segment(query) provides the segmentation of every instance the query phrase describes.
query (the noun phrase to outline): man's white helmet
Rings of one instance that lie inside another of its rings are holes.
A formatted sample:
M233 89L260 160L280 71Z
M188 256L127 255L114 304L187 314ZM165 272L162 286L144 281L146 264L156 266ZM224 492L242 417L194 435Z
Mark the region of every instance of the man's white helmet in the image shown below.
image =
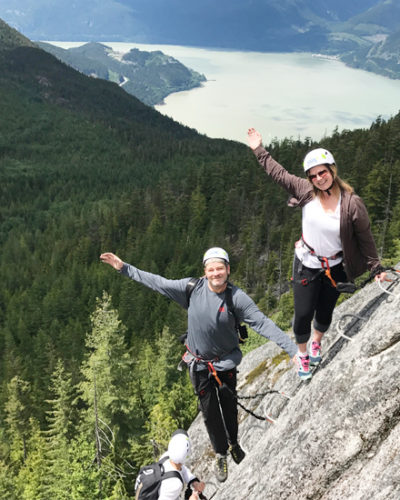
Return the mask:
M185 461L188 454L190 453L191 449L188 433L184 430L179 429L173 433L168 446L168 455L170 460L177 464L183 464Z
M205 265L207 260L213 259L222 260L226 262L227 263L229 263L229 257L227 252L223 249L219 247L212 247L206 251L203 257L203 265Z
M334 156L327 150L323 148L318 148L311 151L305 156L303 164L304 170L306 172L315 166L319 165L326 164L330 165L335 164Z

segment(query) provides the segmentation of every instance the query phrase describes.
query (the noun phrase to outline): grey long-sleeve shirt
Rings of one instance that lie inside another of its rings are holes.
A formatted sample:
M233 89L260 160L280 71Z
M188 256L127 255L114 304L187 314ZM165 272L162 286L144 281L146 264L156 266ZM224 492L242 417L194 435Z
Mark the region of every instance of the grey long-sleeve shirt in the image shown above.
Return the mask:
M207 278L203 278L198 281L191 295L189 307L187 302L186 287L190 278L175 280L167 279L161 276L140 270L131 265L124 263L120 273L154 290L175 301L188 311L188 333L187 344L191 353L207 360L214 360L218 358L213 364L217 370L229 370L239 364L242 358L233 315L228 309L225 299L225 292L216 293L209 289ZM233 285L232 290L232 298L235 314L240 322L244 322L259 334L273 341L288 353L292 357L297 353L297 347L291 339L260 311L254 302L244 291ZM198 364L197 369L204 369L204 365Z

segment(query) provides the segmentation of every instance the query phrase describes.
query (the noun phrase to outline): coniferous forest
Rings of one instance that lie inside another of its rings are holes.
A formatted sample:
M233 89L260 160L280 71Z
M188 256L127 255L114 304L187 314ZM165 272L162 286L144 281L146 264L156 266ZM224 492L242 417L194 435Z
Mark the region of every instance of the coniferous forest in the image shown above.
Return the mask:
M114 499L131 498L137 469L164 449L172 429L189 426L197 411L194 395L186 373L176 370L183 349L178 339L186 327L185 311L161 296L125 278L99 261L100 252L111 251L138 267L171 278L202 275L202 252L212 245L223 246L231 255L232 280L251 294L262 310L286 330L290 328L292 304L289 282L294 241L300 237L300 212L286 207L287 195L266 178L248 147L232 141L208 139L145 106L114 84L85 77L1 27L0 77L0 497L14 499ZM378 117L368 130L334 132L319 143L333 152L342 178L352 184L367 204L378 248L387 264L400 260L400 114L386 121ZM311 140L286 139L267 145L273 156L295 174L302 175L302 158L316 144ZM263 340L253 335L247 349ZM243 135L251 124L243 123Z

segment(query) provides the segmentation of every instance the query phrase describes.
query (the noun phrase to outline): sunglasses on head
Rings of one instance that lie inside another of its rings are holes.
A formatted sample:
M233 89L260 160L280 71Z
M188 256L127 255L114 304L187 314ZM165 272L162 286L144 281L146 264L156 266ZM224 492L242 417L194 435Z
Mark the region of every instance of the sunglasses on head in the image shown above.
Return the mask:
M317 178L318 175L321 178L325 177L329 172L327 169L319 171L315 174L311 174L308 176L311 181L312 181Z

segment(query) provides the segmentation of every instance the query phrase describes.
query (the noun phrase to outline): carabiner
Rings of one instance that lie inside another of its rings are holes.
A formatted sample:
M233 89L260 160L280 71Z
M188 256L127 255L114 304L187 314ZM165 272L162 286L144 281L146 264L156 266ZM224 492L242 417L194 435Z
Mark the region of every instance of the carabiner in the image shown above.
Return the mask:
M216 371L212 363L213 362L208 362L207 364L209 371L214 377L220 387L222 386L222 383L218 376Z

